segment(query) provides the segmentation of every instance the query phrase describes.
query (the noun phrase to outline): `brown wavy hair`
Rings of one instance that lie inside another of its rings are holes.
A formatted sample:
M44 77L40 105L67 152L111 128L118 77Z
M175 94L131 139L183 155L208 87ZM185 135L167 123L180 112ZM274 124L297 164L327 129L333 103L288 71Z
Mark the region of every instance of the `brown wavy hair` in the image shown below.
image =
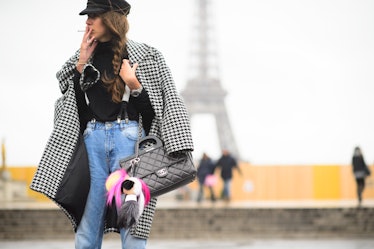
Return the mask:
M100 15L103 23L111 34L113 39L111 41L113 46L112 48L114 55L112 62L113 66L113 77L109 77L105 71L102 80L107 87L108 91L112 94L112 101L116 103L120 103L122 101L122 97L125 91L125 85L123 81L119 75L120 68L122 61L123 57L127 54L126 46L127 38L127 33L129 29L128 21L126 15L121 14L113 11L109 11L104 13Z

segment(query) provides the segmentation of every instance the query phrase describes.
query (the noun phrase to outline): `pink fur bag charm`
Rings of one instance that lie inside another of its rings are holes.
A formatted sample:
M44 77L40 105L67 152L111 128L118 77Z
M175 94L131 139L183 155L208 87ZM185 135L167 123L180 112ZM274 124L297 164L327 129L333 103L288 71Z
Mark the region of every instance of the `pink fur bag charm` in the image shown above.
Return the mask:
M150 199L150 192L148 186L141 179L134 177L130 177L124 169L121 169L116 171L109 175L106 181L106 188L108 192L107 197L107 205L112 205L114 199L118 213L118 223L119 227L128 228L132 226L137 222L143 211L145 206L149 203ZM125 196L122 199L122 193Z

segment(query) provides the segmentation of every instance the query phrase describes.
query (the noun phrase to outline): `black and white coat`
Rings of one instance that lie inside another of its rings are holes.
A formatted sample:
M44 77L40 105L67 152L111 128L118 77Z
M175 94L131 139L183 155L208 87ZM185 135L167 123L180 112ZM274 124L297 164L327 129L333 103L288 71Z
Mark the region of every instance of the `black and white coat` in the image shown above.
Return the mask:
M176 89L171 73L161 53L156 49L145 44L139 43L129 40L127 44L129 59L131 64L138 62L139 65L136 71L136 75L146 91L147 91L155 114L149 134L159 136L164 142L165 148L169 153L183 150L192 151L193 147L189 118L186 108ZM56 101L55 110L54 127L43 154L36 173L31 184L30 188L45 195L54 201L61 207L72 223L74 230L77 226L77 222L73 215L56 200L56 194L62 188L61 184L77 144L80 132L80 124L73 80L74 70L79 57L79 50L63 65L61 70L57 73L60 89L63 95ZM145 210L137 225L133 228L132 233L135 237L148 238L152 222L157 200L153 198ZM80 84L83 90L96 83L100 77L99 72L95 79L85 77L84 73L88 66L95 70L92 64L87 64L81 76ZM116 229L107 225L105 231L116 231Z

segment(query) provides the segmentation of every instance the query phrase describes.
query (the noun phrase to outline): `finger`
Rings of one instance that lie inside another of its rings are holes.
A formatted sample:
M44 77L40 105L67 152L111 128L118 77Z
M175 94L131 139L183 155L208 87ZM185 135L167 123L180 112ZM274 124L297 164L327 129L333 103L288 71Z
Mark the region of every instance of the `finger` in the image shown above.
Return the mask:
M136 70L139 65L137 62L135 63L134 63L133 67L132 67L135 72Z
M124 70L125 69L125 65L128 65L125 59L123 59L121 65L121 71L123 69Z
M87 28L88 26L88 32L87 33L88 37L90 37L92 32L92 27L91 29L88 25Z
M122 62L121 67L125 70L130 70L131 69L131 65L129 60L127 59L123 59Z
M90 39L92 43L92 40L91 39L95 37L91 37L92 32L92 28L91 28L88 26L86 26L86 31L84 35L84 42L87 42L88 43Z
M97 41L95 38L96 37L90 37L92 38L87 38L86 44L87 42L88 47L93 47L95 45L96 46L98 42Z
M89 32L89 26L86 26L85 31L84 35L85 34L86 36Z
M83 37L83 41L86 42L88 37L89 37L89 35L90 31L88 26L86 26L85 31Z
M91 52L92 51L93 52L98 44L98 43L95 39L93 42L89 44L89 48Z

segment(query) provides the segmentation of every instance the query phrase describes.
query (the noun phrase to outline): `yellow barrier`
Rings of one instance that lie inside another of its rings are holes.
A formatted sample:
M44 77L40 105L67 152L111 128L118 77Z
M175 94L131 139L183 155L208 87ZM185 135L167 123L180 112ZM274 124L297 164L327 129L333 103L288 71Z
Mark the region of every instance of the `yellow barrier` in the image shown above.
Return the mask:
M356 185L350 165L294 165L290 166L268 165L253 165L246 163L239 164L244 175L240 175L234 170L232 185L232 199L240 201L249 200L261 201L264 200L324 200L328 199L339 200L343 200L356 199ZM6 168L11 172L12 179L24 181L29 185L36 170L34 165L29 167L10 167ZM371 166L372 175L366 179L366 186L363 198L374 198L374 167ZM44 196L28 189L28 195L33 198L40 200L48 200ZM222 181L220 181L213 189L218 197L222 188ZM196 181L189 185L190 189L197 190L198 185ZM218 177L220 172L215 172Z

